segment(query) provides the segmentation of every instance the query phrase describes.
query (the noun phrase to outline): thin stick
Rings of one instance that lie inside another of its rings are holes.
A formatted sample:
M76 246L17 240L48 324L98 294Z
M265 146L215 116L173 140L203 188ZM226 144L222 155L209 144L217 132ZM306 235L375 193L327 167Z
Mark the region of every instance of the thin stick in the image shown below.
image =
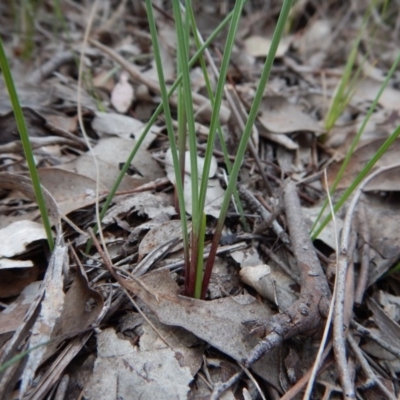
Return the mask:
M335 283L332 298L329 307L329 311L322 338L318 351L317 356L314 363L309 381L304 395L302 400L306 400L310 398L316 375L319 369L321 363L323 352L328 336L332 320L334 307L335 302L334 301L336 295L337 285L337 281L335 278ZM332 216L333 225L336 248L336 263L338 266L338 234L336 220L334 213L333 206L330 195L329 190L327 190L327 195ZM326 169L324 169L324 173L325 185L327 189L328 185ZM336 275L338 272L336 269Z
M342 234L342 238L340 248L339 260L337 264L336 286L335 307L333 333L334 352L339 373L340 380L342 384L344 395L347 398L355 398L354 385L350 378L350 372L349 374L346 352L346 339L348 327L344 324L344 306L345 296L346 278L348 263L347 250L351 219L354 209L355 203L354 206L350 207L345 219Z
M342 231L341 238L339 260L338 264L337 287L335 302L335 309L333 335L334 341L334 351L337 362L340 377L343 387L344 395L348 398L355 398L354 386L350 379L350 375L347 367L346 348L345 338L347 329L344 322L344 304L345 298L346 276L348 264L348 250L350 239L350 235L352 220L356 206L364 189L370 181L383 172L399 167L395 164L379 169L369 176L359 187L355 193L347 211Z
M309 369L305 375L292 387L282 396L280 400L289 400L293 399L296 395L300 393L300 392L309 380L312 373L314 369ZM321 372L330 365L332 361L328 361L325 365L323 363L332 349L332 341L330 341L326 347L322 355L319 370L317 371Z
M113 271L113 266L108 254L103 251L96 237L91 229L89 229L90 235L96 248L104 262L108 270L116 279L120 284L120 280L117 274ZM150 326L157 334L164 343L173 350L174 350L173 346L169 344L167 340L164 337L157 329L144 313L131 296L126 288L122 284L121 286L132 303L137 310ZM144 283L138 279L130 275L132 279L148 291L150 290L145 287Z
M242 185L238 185L239 192L242 197L248 204L251 210L255 212L259 213L263 221L271 221L271 225L272 229L275 233L286 245L290 246L290 240L287 234L270 212L263 207L253 194Z
M278 258L274 252L265 245L261 244L260 247L262 251L266 253L269 257L277 266L297 283L300 284L300 280L298 276L295 271L290 270L290 268L286 266L284 262L283 262Z
M359 363L361 368L368 378L375 385L380 389L387 399L392 400L396 400L396 398L382 383L376 375L365 358L362 351L359 347L351 334L348 334L347 340L354 355Z
M270 351L284 340L302 333L313 332L319 328L322 320L328 315L330 292L326 278L313 247L305 221L302 216L300 203L295 184L289 181L284 186L284 201L287 220L294 253L298 265L301 285L300 298L294 302L286 312L277 314L265 322L266 329L268 334L258 345L253 348L247 358L242 361L247 368L257 361L265 353Z
M252 382L256 388L262 399L262 400L266 400L266 399L258 383L254 377L248 369L239 363L240 366L248 377Z
M215 384L214 387L213 391L210 397L210 400L218 400L222 394L236 383L242 375L244 371L240 371L232 376L229 380L220 384Z
M367 285L368 277L369 261L370 263L369 252L370 248L369 243L370 238L368 226L368 222L366 216L365 206L362 203L358 211L358 219L360 227L360 232L363 244L362 248L361 261L361 265L356 287L355 296L355 304L359 306L362 302L365 290Z
M400 352L396 346L393 346L384 340L379 336L373 332L361 325L355 321L351 321L351 326L359 333L365 337L366 337L374 341L379 345L397 357L400 358Z

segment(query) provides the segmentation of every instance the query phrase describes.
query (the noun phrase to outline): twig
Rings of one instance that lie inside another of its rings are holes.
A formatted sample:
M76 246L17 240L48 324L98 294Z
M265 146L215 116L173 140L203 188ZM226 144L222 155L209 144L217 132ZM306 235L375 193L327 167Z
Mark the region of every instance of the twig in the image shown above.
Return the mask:
M69 63L74 61L74 51L63 51L53 55L53 57L46 62L33 72L30 77L28 81L31 84L36 85L40 84L43 80L49 76L63 64Z
M340 249L336 280L336 288L335 307L333 333L334 352L338 367L340 380L342 384L345 398L355 398L355 394L353 382L350 379L347 362L345 338L347 334L348 327L345 326L344 319L344 305L345 297L346 277L348 262L347 240L348 236L347 231L349 232L352 213L347 213L342 233L342 239Z
M31 144L33 149L42 148L43 146L60 145L67 145L73 147L77 144L71 140L57 136L48 136L46 137L30 137ZM23 148L21 140L16 140L0 146L0 154L11 153L23 153Z
M289 400L294 399L296 395L300 393L300 392L309 380L312 374L312 368L310 368L304 376L293 386L282 396L280 400ZM332 348L332 342L329 342L324 351L321 358L319 367L318 368L318 372L321 372L327 368L333 361L329 361L325 364L323 364L325 360L330 352Z
M298 275L293 271L292 271L278 258L274 252L265 245L261 244L260 247L262 251L266 253L271 260L281 269L297 283L299 284L300 282Z
M294 182L286 182L284 190L284 200L287 220L294 253L298 262L301 286L300 296L298 300L294 302L287 312L274 315L269 321L264 322L266 336L251 352L243 362L247 368L258 360L262 355L276 347L284 340L299 334L312 333L319 329L322 320L327 317L330 297L329 287L325 276L313 247L306 224L301 214L301 207Z
M132 275L139 277L143 275L158 261L167 255L175 245L176 246L182 239L178 237L174 237L164 242L163 242L151 250L141 262L139 262L133 270Z
M254 385L259 393L262 400L266 400L266 399L258 383L254 377L249 370L239 363L240 366L251 381Z
M277 200L277 204L274 205L274 207L268 204L268 203L262 195L258 193L255 194L256 199L260 202L261 205L271 213L271 218L272 218L271 222L276 219L284 226L284 222L282 218L280 218L282 213L283 213L283 202L282 191L280 191L279 196L276 200ZM258 229L258 225L256 228L256 233ZM278 220L281 219L280 221Z
M88 229L92 240L107 269L120 285L134 306L137 310L150 326L157 334L160 338L167 346L173 350L173 346L169 344L167 340L164 337L157 329L154 325L148 318L137 304L123 284L121 284L121 280L119 276L114 272L113 266L109 257L103 250L100 245L96 237L91 229ZM147 291L150 291L144 284L141 280L131 275L129 276Z
M351 326L359 333L365 337L366 337L374 341L379 345L397 357L400 358L400 351L397 347L393 346L379 336L377 335L372 331L364 327L355 321L351 321Z
M212 393L210 397L210 400L218 400L223 393L231 387L239 380L243 373L243 371L240 371L235 374L227 381L223 383L218 383L214 385L214 388Z
M360 229L360 233L362 242L361 261L361 265L359 274L355 294L355 305L361 305L367 284L368 278L368 272L370 259L369 258L369 252L370 248L369 243L370 238L368 226L368 222L366 218L365 206L361 203L358 213L358 218Z
M248 204L251 210L260 214L262 220L270 222L272 229L275 233L286 245L290 246L290 240L287 234L284 229L280 226L274 215L267 210L260 203L250 191L246 189L243 185L238 185L239 193L242 197Z
M346 355L346 345L345 338L347 329L344 320L344 304L345 298L346 276L348 264L348 260L351 225L355 208L359 200L364 188L370 181L383 172L398 167L397 163L384 168L380 168L368 177L358 188L350 204L346 214L342 231L339 255L337 282L337 289L335 301L335 311L333 332L334 346L334 352L344 393L346 398L355 398L354 386L350 379L350 375L348 371Z
M366 375L369 380L380 389L387 399L392 400L396 400L396 398L382 383L373 371L368 362L365 358L361 350L354 339L351 334L348 334L347 340L353 353L360 365L362 370Z
M325 345L326 344L332 320L334 308L334 301L336 293L337 287L337 279L335 282L332 299L330 300L329 310L323 334L316 358L314 363L310 377L303 399L307 400L310 398L315 378L320 366ZM327 190L327 196L329 203L330 209L332 216L336 249L338 248L338 236L336 220L335 216L332 202L329 190ZM326 168L324 171L325 184L327 188L328 186ZM338 254L336 250L336 260L338 256Z

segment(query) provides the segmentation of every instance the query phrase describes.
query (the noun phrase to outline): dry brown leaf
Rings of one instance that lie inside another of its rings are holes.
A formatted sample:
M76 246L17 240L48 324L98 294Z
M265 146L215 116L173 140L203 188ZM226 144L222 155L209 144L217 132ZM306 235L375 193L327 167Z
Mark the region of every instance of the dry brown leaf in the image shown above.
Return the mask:
M392 200L390 196L385 199L384 197L371 193L365 193L361 201L364 203L366 212L367 221L365 221L369 230L370 236L369 243L384 259L390 259L398 257L400 253L400 232L397 228L400 223L400 204L395 196ZM373 264L370 269L374 269Z
M199 370L203 362L202 355L204 352L204 348L201 344L201 341L194 335L182 328L169 326L161 323L153 316L148 316L152 326L145 320L144 320L142 325L143 333L140 337L139 346L141 352L149 351L153 351L157 349L165 349L169 347L177 353L180 353L178 361L181 367L188 367L192 376L194 376ZM160 337L160 335L167 340L168 346Z
M243 321L262 319L267 319L271 316L271 312L268 308L251 297L246 295L209 301L196 300L178 295L178 288L175 282L171 279L168 271L161 271L144 276L142 280L145 286L140 285L134 281L118 278L119 283L137 295L155 314L162 323L169 325L179 326L191 332L195 335L236 360L241 361L257 343L258 339L250 335L247 329L242 325ZM253 367L257 373L273 385L279 389L279 364L278 355L279 349L275 349L261 358ZM268 373L263 366L267 363L270 367Z
M182 237L182 225L180 220L171 220L158 225L149 231L140 242L138 251L140 260L147 254L151 252L156 247L174 238ZM176 251L182 247L182 242L176 246L170 251Z
M354 151L343 176L337 187L339 189L343 189L348 187L365 166L371 159L384 142L384 139L377 139L363 145ZM381 178L375 179L368 184L368 190L400 190L400 178L399 174L394 174L390 171L384 174L387 178L380 181ZM396 140L382 156L377 162L371 172L375 171L377 168L397 164L400 150L400 140ZM340 168L342 163L333 163L328 170L328 185L331 186ZM388 178L393 179L389 183Z
M369 103L375 100L376 96L381 88L382 83L375 80L368 78L360 80L357 85L353 96L351 101L354 103L368 102ZM384 109L400 111L400 91L388 85L383 92L379 100L379 103Z
M330 248L335 250L337 247L337 238L333 223L331 221L322 231L318 236L319 241L320 240L330 247ZM307 222L309 228L310 230L314 223L317 219L321 210L321 204L317 204L312 207L302 207L302 212ZM336 228L339 233L343 227L343 219L339 215L335 215ZM326 209L322 215L321 220L331 214L330 210Z
M69 117L69 116L54 114L46 114L44 115L48 123L60 129L70 132L76 132L77 130L78 120L76 116Z
M72 284L65 296L62 309L59 316L47 332L50 338L57 340L47 344L37 355L32 354L32 370L39 371L40 366L38 362L39 357L42 361L48 360L59 348L59 339L77 335L84 332L92 323L96 323L103 310L104 304L102 296L96 291L89 288L87 280L79 268ZM39 379L28 388L28 392L33 398L40 397L39 393L46 393L53 384L59 379L65 367L83 346L90 335L90 332L85 335L81 335L71 342L66 347L54 362L49 367L45 365L44 370L40 370ZM39 334L30 338L32 343L45 339L45 335L39 332ZM38 329L43 329L43 324L48 325L46 317L42 320L38 319L36 323ZM60 295L59 291L53 295ZM62 258L62 253L58 255ZM46 283L46 288L50 286ZM28 376L24 379L28 380Z
M299 131L308 131L312 132L318 136L326 131L321 126L319 122L314 120L310 115L303 113L299 107L288 102L286 98L279 96L270 96L265 98L264 98L260 107L260 111L258 119L263 126L269 131L275 133L289 133Z
M63 310L65 298L63 288L64 284L63 279L63 271L67 270L68 260L67 246L58 243L55 248L48 266L48 274L49 274L40 307L40 311L31 330L31 336L29 342L31 348L47 342L51 339L54 328ZM47 348L47 346L40 346L36 351L28 353L26 363L21 380L20 393L22 399L27 389L33 382L37 369L44 360Z
M394 321L400 321L400 297L396 295L391 294L382 290L379 290L377 300L382 307L385 313L388 317Z
M331 29L331 23L326 19L322 19L318 20L315 20L307 25L306 29L304 30L303 35L299 37L298 44L298 50L304 60L307 60L307 64L313 67L318 67L322 65L328 53L331 42L331 38L332 34Z
M100 139L93 150L98 159L98 163L100 172L100 181L102 185L108 189L112 187L116 180L120 172L120 167L124 164L135 144L135 141L116 137ZM146 183L153 181L164 176L164 172L155 160L153 159L148 151L141 147L135 157L132 163L132 176L125 176L118 190L125 191L131 190ZM83 154L71 162L58 167L75 172L95 180L96 178L96 172L93 157L89 154Z
M37 280L41 271L40 266L32 261L29 256L29 246L39 241L46 241L46 235L42 225L32 221L21 220L23 221L17 221L0 230L0 298L6 298L20 294L25 287ZM22 260L14 257L19 256Z
M33 301L39 292L41 281L35 281L25 287L19 295L17 299L10 304L0 312L0 343L4 342L8 334L13 333L23 322L25 315Z
M126 139L133 139L138 140L141 136L143 131L144 125L140 120L124 115L114 113L96 112L95 116L91 124L93 128L100 137L104 137L117 136ZM155 139L157 131L156 127L152 127L146 136L142 144L143 148L147 149Z
M28 107L23 107L23 112L29 133L30 136L35 137L42 137L50 134L49 130L45 127L46 121L39 113ZM11 111L6 114L0 116L0 145L6 144L16 140L20 140L20 138L13 111Z
M109 70L102 70L93 77L93 86L96 88L102 89L109 93L111 93L115 85L113 77Z
M57 168L42 168L38 170L41 183L52 195L56 200L60 210L63 215L67 215L71 212L90 205L94 204L96 200L96 182L85 176L65 170ZM106 189L104 186L100 185L100 200L105 196Z
M189 385L193 378L188 367L182 367L179 360L180 354L172 349L168 348L143 351L137 351L130 342L119 338L113 328L109 328L101 332L98 336L97 358L91 378L84 388L84 397L89 400L105 400L121 398L147 399L162 400L171 398L178 399L188 399Z
M0 172L0 188L10 190L14 190L19 191L32 201L36 203L36 197L32 186L31 181L28 177L17 174L14 174L6 172ZM43 194L45 199L50 221L58 227L58 223L60 222L61 214L57 204L55 200L49 192L43 187Z
M32 265L26 269L26 263L17 260L11 265L7 265L8 268L0 270L0 298L7 298L18 295L29 285L34 282L39 278L41 271L40 267L37 265ZM29 262L31 265L32 263L30 260Z
M298 295L293 289L295 282L285 274L265 264L261 264L261 265L242 268L239 273L242 281L252 287L262 296L278 306L281 311L285 311L298 299Z
M378 335L385 341L395 348L400 353L400 326L384 312L378 303L374 299L370 298L366 300L369 308L373 314L373 319L375 323L379 328ZM375 357L392 362L394 367L397 369L399 365L397 357L380 346L375 343L370 342L363 346L363 349Z
M119 220L126 219L133 213L135 213L141 217L146 216L150 219L159 218L161 214L164 214L170 216L176 215L176 210L171 204L170 198L163 193L157 193L155 194L149 191L142 192L119 196L114 199L115 205L109 209L103 220L104 225L113 223Z

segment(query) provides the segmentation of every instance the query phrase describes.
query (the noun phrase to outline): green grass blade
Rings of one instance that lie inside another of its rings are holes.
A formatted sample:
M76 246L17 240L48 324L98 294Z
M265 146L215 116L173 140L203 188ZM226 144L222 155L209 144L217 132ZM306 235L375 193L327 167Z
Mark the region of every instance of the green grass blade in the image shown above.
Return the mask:
M122 181L145 138L147 134L155 123L158 117L162 112L164 107L162 101L157 107L144 129L143 133L137 142L122 168L107 197L100 213L100 220L103 219ZM231 11L224 19L216 29L212 33L198 51L194 55L189 62L190 69L195 64L202 53L215 39L228 23L233 15ZM180 74L169 90L167 95L169 99L178 87L182 80L182 74ZM91 247L91 241L89 240L85 250L87 254ZM96 233L98 229L97 223L93 228L93 232Z
M361 40L361 36L359 36L356 41L353 47L347 60L343 74L340 83L332 101L325 122L325 127L327 131L331 130L335 124L338 118L342 113L344 109L348 103L350 97L348 92L346 93L356 58L359 44Z
M368 8L364 15L362 25L358 33L355 41L353 45L349 56L346 62L345 68L338 88L332 101L325 120L325 127L329 132L335 124L337 119L341 115L348 103L351 97L351 87L349 89L349 82L352 81L351 86L355 86L356 79L351 79L353 68L355 64L359 46L364 34L368 22L370 17L374 1ZM356 74L358 76L361 70L361 66L360 65Z
M199 234L197 249L197 264L196 262L197 267L195 273L196 274L195 281L194 298L200 299L201 295L203 278L203 274L204 252L205 233L206 229L206 215L207 214L203 213L201 221L201 228Z
M239 172L256 117L260 106L266 84L268 80L276 53L288 16L293 0L284 0L272 40L270 48L262 73L245 128L239 146L235 161L233 165L231 174L222 205L210 253L207 262L203 280L202 293L202 298L205 297L206 292L211 275L213 260L215 257L230 201L234 189L236 185Z
M170 109L166 83L165 82L161 57L156 27L151 0L145 0L146 8L153 47L158 76L160 85L162 100L166 122L168 136L170 144L174 167L178 198L181 221L185 255L185 263L188 268L189 260L188 254L189 248L189 242L187 218L186 214L182 178L180 174L180 171L178 155Z
M187 135L187 122L186 113L187 111L185 99L185 90L181 81L177 90L178 100L177 108L178 128L178 147L180 170L179 172L182 180L182 189L184 192L185 186L185 175L186 157ZM184 244L185 268L185 294L189 295L193 295L194 290L195 278L193 270L193 263L190 262L190 257L189 238ZM181 65L185 55L180 53L181 49L179 45L177 47L177 71L178 75L182 75L182 69L186 67ZM189 37L187 22L186 20L185 29L185 38ZM177 196L177 186L175 186L175 204L179 203ZM185 46L187 50L189 45L188 40L185 41Z
M363 121L355 137L337 174L330 190L330 195L333 194L343 175L348 164L363 133L367 124L375 110L381 97L389 82L397 68L400 62L400 52L392 65L374 100L369 109L366 116ZM312 238L314 241L322 229L318 228L317 232L314 232L315 228L321 217L329 201L326 199L311 229L312 233Z
M388 149L393 142L397 139L400 133L400 125L381 146L370 161L366 165L363 169L357 176L350 187L347 189L345 191L337 203L335 204L334 209L335 213L339 210L355 189L368 174L376 163ZM331 218L331 215L327 215L327 216L316 231L312 236L312 240L318 237L318 236L329 222Z
M10 359L6 362L4 364L0 365L0 374L10 367L14 364L21 360L33 351L37 349L42 346L49 344L52 340L45 342L44 342L37 345L18 354Z
M182 19L179 0L173 0L172 2L176 28L179 63L182 75L183 92L184 92L186 108L186 116L188 131L190 158L192 189L192 215L193 231L197 232L200 227L201 217L197 212L198 208L199 195L198 180L197 149L197 140L195 130L194 113L189 69L188 64L188 39L185 34L185 28Z
M198 212L200 213L204 212L204 208L208 184L210 167L212 158L217 128L219 121L219 117L226 79L232 51L244 3L244 0L238 0L235 4L232 19L228 33L219 75L213 107L213 111L211 119L209 132L205 156L204 166L200 190L199 208Z
M211 103L213 110L214 108L215 100L207 70L206 65L203 54L201 54L199 58L200 65L204 76L207 93ZM217 121L217 131L220 142L227 171L229 176L230 175L232 167L229 157L229 155L222 132L222 129L218 118ZM199 50L204 42L196 26L196 23L193 11L190 2L187 5L186 13L190 15L190 19L193 33L196 45ZM241 221L245 231L251 231L246 221L244 214L243 208L239 194L236 187L234 193L234 198L237 206Z
M185 167L187 136L187 124L186 113L185 96L184 89L182 84L180 84L178 90L178 105L177 109L178 125L178 142L179 152L180 172L184 186ZM182 70L180 60L185 57L178 54L177 61L177 70L179 76ZM185 27L186 31L185 33L185 37L189 37L189 27L186 19ZM177 52L180 52L180 47L177 45ZM188 47L188 41L186 41L186 47Z
M54 250L54 241L45 201L41 187L29 138L28 130L19 100L3 45L2 40L0 36L0 64L11 102L18 129L20 135L27 164L29 169L33 187L35 192L36 200L40 211L50 250Z
M194 291L196 272L198 268L202 268L202 265L197 265L198 255L198 247L200 238L201 224L201 216L198 212L199 191L198 178L199 180L197 157L197 139L195 129L194 112L189 68L188 63L189 58L188 54L189 42L189 25L183 23L180 6L180 0L173 0L172 3L177 39L178 55L179 59L178 61L182 75L182 89L185 100L185 111L188 134L190 161L191 194L192 202L192 224L191 243L190 252L191 250L190 264L187 268L187 274L185 274L186 295L194 296ZM188 19L186 16L185 20L187 23Z
M196 269L195 297L199 297L201 293L201 282L196 279L201 279L203 272L203 256L199 249L200 243L204 242L204 235L201 221L204 213L204 209L209 179L209 174L216 134L216 129L219 123L219 118L226 76L229 65L232 50L244 2L243 0L239 0L235 5L225 48L214 102L210 125L200 186L200 191L198 191L198 181L195 176L191 175L192 183L192 196L193 202L192 206L193 212L192 217L193 221L192 236L192 256L191 261L196 260L196 264L191 266ZM187 117L189 124L189 143L192 137L194 144L190 146L191 159L197 163L197 150L195 133L190 131L190 117L192 117L194 129L194 121L193 114L190 114L188 109ZM180 9L179 2L176 2L174 13L176 20L178 34L184 31L178 27L181 22ZM182 59L182 68L188 71L182 71L189 81L189 91L191 97L189 71L186 65ZM185 43L182 37L179 42L179 48ZM198 199L194 200L194 196L198 196ZM180 55L184 51L179 51ZM190 96L187 91L186 96ZM184 14L188 17L188 13Z

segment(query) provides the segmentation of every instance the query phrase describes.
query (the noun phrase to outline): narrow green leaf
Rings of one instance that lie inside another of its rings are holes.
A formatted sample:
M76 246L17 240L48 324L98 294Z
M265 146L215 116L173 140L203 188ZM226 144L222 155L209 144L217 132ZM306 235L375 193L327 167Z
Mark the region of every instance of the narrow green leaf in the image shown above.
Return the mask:
M54 247L54 241L46 205L41 186L29 138L28 130L19 100L8 62L4 49L2 40L0 36L0 66L3 73L4 79L10 98L13 110L21 140L26 160L29 170L38 206L40 211L50 250L52 251Z
M239 146L235 161L233 165L231 174L221 209L209 256L206 265L202 289L202 298L205 297L206 292L211 275L213 265L212 261L215 257L222 231L233 190L236 185L239 172L247 146L263 95L266 84L269 78L270 73L276 53L293 0L284 0L278 21L275 29L270 48L262 73L248 118Z
M374 100L369 109L351 145L330 189L330 195L333 194L342 177L349 162L364 131L366 126L374 112L383 93L393 75L397 68L400 62L400 52L392 65ZM318 215L316 220L311 228L313 241L317 237L322 230L321 226L314 232L315 228L321 217L329 201L326 199ZM349 188L355 189L356 185L352 184ZM350 190L349 195L352 194ZM328 223L330 219L326 222Z
M188 227L185 207L183 187L182 179L180 171L178 155L169 103L166 83L165 81L157 32L151 0L145 0L146 8L153 47L158 76L160 85L162 101L166 122L167 130L173 161L179 203L179 207L184 245L185 255L185 263L187 267L189 264L189 254L188 256L189 246Z
M157 107L150 119L146 125L142 135L136 143L133 149L122 168L105 201L100 213L100 220L103 219L122 181L145 138L147 134L155 123L163 110L163 103L161 102ZM190 69L197 61L202 52L210 45L225 27L232 17L232 11L224 19L216 29L211 34L207 39L204 44L194 55L189 62ZM180 74L167 93L169 99L182 81L182 74ZM85 250L87 254L91 247L91 240L89 240ZM98 229L97 223L93 228L93 232L96 233Z
M344 203L346 201L356 188L368 174L376 163L388 149L393 142L397 139L400 133L400 125L381 146L375 154L373 158L369 161L361 172L357 176L350 187L345 190L345 191L337 203L335 204L334 209L335 213L339 210ZM331 218L331 214L329 214L323 221L319 227L312 236L312 240L315 240L329 222Z

